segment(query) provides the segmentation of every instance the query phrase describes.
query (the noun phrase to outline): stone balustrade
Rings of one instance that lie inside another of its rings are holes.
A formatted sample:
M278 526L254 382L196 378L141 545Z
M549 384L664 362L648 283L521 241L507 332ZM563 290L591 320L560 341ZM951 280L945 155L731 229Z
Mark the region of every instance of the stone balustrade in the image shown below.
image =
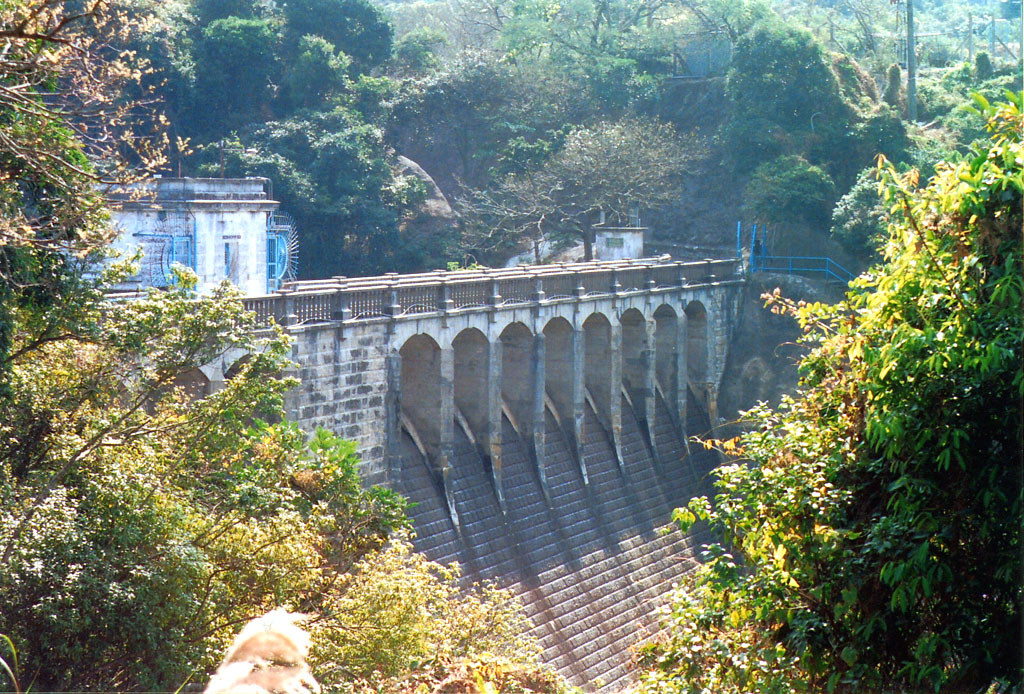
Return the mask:
M273 294L249 297L244 300L245 307L256 314L259 325L275 323L287 326L299 324L353 321L487 309L540 302L572 301L585 297L665 290L742 279L742 268L734 259L678 262L662 258L647 259L580 263L568 263L500 269L445 271L402 275L394 274L361 278L336 277L323 280L292 282Z

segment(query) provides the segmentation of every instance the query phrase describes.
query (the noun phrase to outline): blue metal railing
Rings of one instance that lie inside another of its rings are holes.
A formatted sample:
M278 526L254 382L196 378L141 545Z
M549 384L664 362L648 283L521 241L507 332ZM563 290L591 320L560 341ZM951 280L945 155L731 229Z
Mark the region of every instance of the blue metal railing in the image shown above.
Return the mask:
M758 224L752 224L749 252L749 272L777 272L791 275L801 273L823 274L825 279L847 284L854 278L853 273L827 257L779 256L769 254L768 229L763 224L759 233ZM742 223L737 221L737 257L743 257L744 245Z
M827 257L777 256L762 255L751 257L751 272L777 272L791 275L804 273L821 274L827 279L837 281L845 284L850 282L854 276L849 270Z

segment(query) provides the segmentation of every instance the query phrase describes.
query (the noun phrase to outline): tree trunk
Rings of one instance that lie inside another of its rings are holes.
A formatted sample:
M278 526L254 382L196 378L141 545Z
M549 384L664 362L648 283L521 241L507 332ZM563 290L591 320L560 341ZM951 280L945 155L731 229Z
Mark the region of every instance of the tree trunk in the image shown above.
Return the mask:
M583 230L584 250L584 261L590 261L594 259L593 254L593 234L592 230Z

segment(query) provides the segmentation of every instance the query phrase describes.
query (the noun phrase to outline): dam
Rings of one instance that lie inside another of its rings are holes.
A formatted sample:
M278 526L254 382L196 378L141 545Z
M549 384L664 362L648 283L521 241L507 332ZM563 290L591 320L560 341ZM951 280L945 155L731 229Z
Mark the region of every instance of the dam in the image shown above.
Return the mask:
M744 278L737 259L682 263L660 258L358 278L339 278L291 284L273 294L244 300L261 321L278 323L293 336L294 374L301 382L285 401L289 417L309 430L319 425L357 442L365 482L390 486L416 504L410 510L418 549L433 561L461 563L467 581L492 581L520 596L542 649L541 659L579 687L614 691L630 683L630 648L659 631L654 610L670 587L693 567L702 537L665 532L673 508L710 491L709 471L718 463L713 452L687 442L691 436L709 434L716 419L717 395ZM229 355L202 370L210 388L229 376L233 361L245 355Z

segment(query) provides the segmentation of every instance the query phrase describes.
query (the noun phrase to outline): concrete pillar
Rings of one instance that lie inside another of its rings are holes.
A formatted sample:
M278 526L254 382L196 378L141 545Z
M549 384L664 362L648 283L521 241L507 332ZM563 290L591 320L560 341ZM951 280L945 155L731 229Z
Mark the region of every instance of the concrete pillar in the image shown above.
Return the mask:
M502 433L502 343L500 339L488 340L488 351L486 383L486 403L480 403L486 408L486 424L479 444L490 467L495 491L501 510L506 513L505 497L503 489L501 445Z
M570 442L585 484L589 484L589 478L583 454L583 436L585 397L585 338L583 330L574 327L571 333L571 346L572 368L571 372L570 431Z
M646 343L642 353L643 381L640 387L642 394L642 404L634 402L634 406L642 410L643 427L655 459L658 458L655 442L656 422L656 384L657 380L656 365L656 323L653 319L649 319L645 321L646 337Z
M610 361L609 368L610 376L609 381L608 418L612 439L612 444L620 470L625 472L625 465L622 450L622 395L622 331L621 326L617 321L610 326L610 336L609 353Z
M540 332L534 335L533 346L533 357L531 361L532 371L532 393L531 412L529 417L528 432L524 431L522 436L527 437L528 444L538 473L544 495L551 506L550 486L547 479L545 461L546 454L545 397L546 367L546 345L544 333Z
M621 453L622 331L619 323L611 324L606 317L600 314L593 314L584 323L584 349L585 383L593 402L595 414L609 441L620 467L624 466Z
M450 344L440 349L439 409L438 416L439 436L438 457L435 464L441 476L444 492L450 515L457 527L459 527L458 514L455 502L452 474L452 465L454 461L454 433L455 415L454 370L454 351Z
M397 350L392 350L385 359L385 375L387 386L385 395L386 427L386 459L385 464L388 484L394 486L399 482L401 466L401 356Z
M545 325L542 334L544 338L543 357L545 364L543 371L544 394L537 397L549 396L552 408L559 425L566 437L571 451L576 460L585 484L589 482L587 471L582 456L582 434L585 397L583 333L564 318L554 318ZM544 426L543 416L537 419L539 428Z
M708 382L706 389L706 403L708 412L709 420L712 430L716 429L718 425L717 405L718 391L718 384L715 382Z
M688 375L687 352L688 326L685 314L680 314L677 321L676 380L677 381L675 391L676 401L675 406L682 438L686 445L687 451L691 450L687 428L687 409L689 380Z
M654 453L654 432L656 365L655 353L656 323L653 318L645 318L638 310L630 309L620 316L622 339L622 353L621 357L623 385L632 405L635 417L648 444L648 448Z

